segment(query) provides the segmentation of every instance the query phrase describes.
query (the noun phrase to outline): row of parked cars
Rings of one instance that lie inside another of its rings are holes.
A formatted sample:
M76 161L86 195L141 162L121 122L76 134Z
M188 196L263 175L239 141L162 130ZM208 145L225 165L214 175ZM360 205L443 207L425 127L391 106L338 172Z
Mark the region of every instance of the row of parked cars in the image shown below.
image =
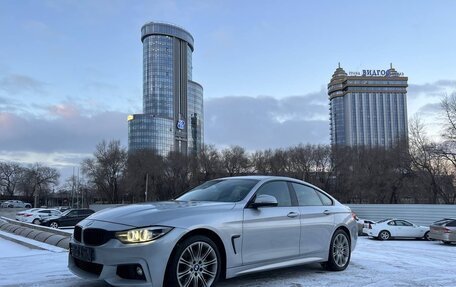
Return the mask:
M23 211L17 212L15 219L19 221L29 223L47 226L54 228L74 226L80 221L84 219L90 215L94 213L94 211L90 209L75 209L55 208L34 208Z
M390 219L381 220L377 222L365 220L363 221L359 219L357 220L359 224L362 222L362 226L358 225L358 231L362 230L361 233L382 240L387 240L393 238L411 238L431 240L437 240L441 241L445 244L449 244L456 243L456 218L445 218L435 222L429 226L421 226L413 223L407 220L390 218Z
M0 207L5 208L30 208L33 206L29 203L28 203L18 200L8 200L0 202Z

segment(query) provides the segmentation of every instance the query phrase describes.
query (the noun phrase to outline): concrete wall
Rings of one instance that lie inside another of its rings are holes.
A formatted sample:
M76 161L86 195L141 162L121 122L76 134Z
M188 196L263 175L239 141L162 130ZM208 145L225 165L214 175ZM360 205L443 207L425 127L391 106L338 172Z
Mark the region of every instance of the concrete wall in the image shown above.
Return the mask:
M388 218L395 218L408 220L416 224L427 226L436 221L443 218L448 217L456 218L456 205L443 205L421 204L346 204L362 219L367 219L376 221Z

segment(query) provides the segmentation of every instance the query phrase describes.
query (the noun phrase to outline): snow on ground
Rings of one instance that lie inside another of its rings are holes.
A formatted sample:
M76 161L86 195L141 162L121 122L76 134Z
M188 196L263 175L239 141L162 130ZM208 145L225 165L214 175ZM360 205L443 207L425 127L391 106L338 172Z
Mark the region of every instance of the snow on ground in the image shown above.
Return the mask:
M259 273L231 279L220 283L219 287L283 287L326 286L336 287L355 286L383 287L388 286L406 287L411 286L456 286L456 246L447 246L437 242L431 242L411 240L401 240L381 241L364 238L359 238L357 247L352 256L352 260L349 267L343 272L326 272L317 264L313 264ZM94 287L109 286L105 283L97 281L88 281L78 278L67 270L67 252L56 252L30 249L0 238L0 286L84 287L82 286Z

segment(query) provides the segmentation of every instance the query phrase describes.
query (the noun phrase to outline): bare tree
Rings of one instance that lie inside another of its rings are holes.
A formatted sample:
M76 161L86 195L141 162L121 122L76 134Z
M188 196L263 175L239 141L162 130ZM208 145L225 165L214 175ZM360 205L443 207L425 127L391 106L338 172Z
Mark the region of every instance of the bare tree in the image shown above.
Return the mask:
M220 153L217 150L214 145L204 145L200 152L199 152L197 160L199 164L201 171L203 175L203 181L207 181L207 180L215 178L223 173L222 169L222 165Z
M37 206L39 197L45 195L50 192L52 184L57 186L60 175L58 171L54 168L49 167L36 163L30 167L25 169L22 175L21 181L19 185L24 195L29 198L34 197L35 204L33 205Z
M168 200L174 198L189 188L190 184L190 162L189 157L181 153L177 152L170 152L165 159L165 171L164 175L167 188L162 190L159 196L161 200Z
M20 166L20 165L16 163L0 162L0 193L10 196L14 196L17 188L20 182L24 172L24 168Z
M126 166L127 158L127 153L125 148L120 145L120 141L113 140L108 143L104 140L98 144L92 158L84 159L81 165L83 174L87 176L89 180L96 188L100 195L107 199L109 203L118 203L120 199L118 187L119 187L118 182L123 175Z
M410 151L412 163L422 176L421 179L429 185L433 195L432 200L433 203L438 203L439 198L445 203L452 203L452 196L443 188L442 181L445 181L447 168L445 160L440 154L437 144L429 140L424 130L424 125L418 117L415 117L410 124Z
M445 123L445 127L444 129L445 133L443 134L444 138L445 138L454 142L456 141L456 93L453 93L452 95L444 97L441 103L442 108L444 112Z
M222 164L227 173L231 176L235 175L239 175L247 172L250 164L249 159L245 151L245 149L239 146L232 146L223 150L222 151Z
M145 149L132 152L129 154L128 159L125 179L124 183L129 197L133 202L140 201L158 200L161 196L159 191L163 189L164 181L164 175L165 165L163 157L153 150Z

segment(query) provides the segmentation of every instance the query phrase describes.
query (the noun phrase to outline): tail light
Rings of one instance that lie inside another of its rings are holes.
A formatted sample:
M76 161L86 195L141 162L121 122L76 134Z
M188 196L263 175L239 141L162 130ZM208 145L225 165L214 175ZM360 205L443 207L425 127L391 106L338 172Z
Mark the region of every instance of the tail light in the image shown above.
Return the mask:
M24 214L25 217L29 217L33 215L31 214Z
M356 222L357 218L357 217L356 213L352 212L351 213L352 217Z
M444 227L443 230L444 233L449 233L452 231L448 228Z

